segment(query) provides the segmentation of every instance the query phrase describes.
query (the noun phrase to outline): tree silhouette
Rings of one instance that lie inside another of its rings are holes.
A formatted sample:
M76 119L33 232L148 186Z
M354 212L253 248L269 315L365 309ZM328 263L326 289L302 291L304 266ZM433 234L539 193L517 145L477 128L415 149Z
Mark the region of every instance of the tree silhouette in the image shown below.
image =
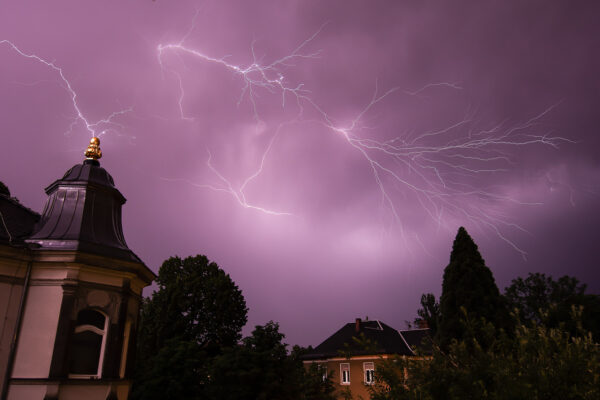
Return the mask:
M206 371L211 359L222 352L224 348L234 346L241 338L241 330L247 320L247 307L242 293L229 276L215 263L210 261L203 255L182 259L178 257L169 258L161 266L157 281L159 290L143 303L138 340L138 356L134 389L132 395L134 399L184 398L188 399L201 398L200 392L206 380ZM174 387L179 387L177 397Z
M522 321L533 324L543 323L548 326L554 328L564 323L566 329L573 334L578 330L570 316L572 306L583 306L582 323L585 330L591 331L596 341L600 341L600 296L585 293L587 286L580 283L575 277L564 276L556 280L542 273L531 273L524 279L520 277L513 279L510 286L505 289L505 297L511 310L516 309Z
M486 266L477 246L464 228L460 227L454 241L449 264L444 270L440 308L441 316L437 334L440 345L445 348L449 345L452 339L462 340L467 333L471 335L477 335L477 326L483 318L500 328L507 328L509 321L507 309L493 277L491 270ZM468 327L461 321L466 311L469 320L474 322L475 326Z

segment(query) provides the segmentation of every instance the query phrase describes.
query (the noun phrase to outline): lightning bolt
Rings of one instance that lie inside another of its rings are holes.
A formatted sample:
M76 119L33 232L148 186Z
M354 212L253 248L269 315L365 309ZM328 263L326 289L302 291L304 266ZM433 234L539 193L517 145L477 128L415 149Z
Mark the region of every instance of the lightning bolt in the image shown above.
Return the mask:
M440 129L418 133L405 133L387 140L378 140L376 135L365 136L367 116L380 104L400 95L415 97L423 96L429 89L463 90L458 82L439 82L429 83L415 90L406 90L396 87L380 92L376 81L373 96L356 115L346 123L339 123L322 107L314 101L303 83L291 84L283 71L301 59L312 59L320 56L320 51L311 52L306 50L323 28L319 30L286 55L269 63L263 63L257 59L254 49L255 43L251 43L252 62L246 66L231 63L224 57L216 57L184 44L189 34L178 42L157 45L158 61L162 70L176 74L179 85L179 107L181 118L187 119L183 111L185 86L181 76L166 66L165 57L168 52L221 66L242 81L242 87L238 104L245 100L249 102L257 122L262 122L255 98L260 90L280 97L283 108L291 98L299 110L295 123L317 124L340 137L359 154L370 169L381 196L381 203L389 209L394 220L398 222L403 236L402 219L395 197L400 193L413 193L425 212L438 226L442 226L444 216L450 214L490 230L525 258L526 253L504 234L504 229L526 230L495 209L494 204L536 205L540 203L526 203L503 195L497 191L483 189L469 182L471 178L487 174L496 174L508 171L513 163L511 149L527 146L541 145L556 148L562 143L574 141L550 133L538 134L543 118L558 105L552 105L526 121L510 124L506 121L482 128L474 112L468 112L460 119ZM264 162L279 132L279 128L262 155L261 163L238 190L234 190L229 181L210 164L210 156L206 166L224 183L224 187L202 186L211 189L229 192L242 206L271 214L280 214L263 208L250 206L243 194L243 189L263 171ZM316 118L302 118L308 108Z
M75 128L78 124L82 124L87 132L93 137L100 137L111 131L115 131L115 127L124 127L113 120L122 115L131 112L132 108L124 109L110 113L109 115L94 122L90 121L84 114L79 106L78 96L71 83L67 78L62 68L56 65L54 61L49 61L35 54L25 52L12 42L5 39L0 41L0 46L4 45L8 47L19 55L25 58L34 60L44 65L57 73L61 80L65 89L70 97L72 105L76 115L65 135L72 133Z
M261 64L257 58L254 49L255 42L252 42L251 47L253 62L245 67L227 62L227 56L216 58L184 45L184 40L189 37L189 31L180 42L168 44L158 44L157 49L158 61L162 71L173 71L165 67L163 60L164 54L169 51L175 51L192 56L210 63L218 64L241 78L244 84L238 101L239 105L246 97L250 102L254 112L254 116L257 122L261 122L255 99L257 89L263 89L271 93L280 93L282 106L286 106L286 96L290 96L300 104L300 100L305 100L312 103L307 96L309 92L303 89L304 84L299 84L294 87L288 86L285 82L285 77L279 68L293 66L296 60L315 58L319 56L320 51L309 53L303 53L303 49L319 34L323 27L298 46L289 54L269 64ZM190 117L184 117L183 105L184 91L180 74L175 73L178 79L180 92L179 101L180 114L184 120Z
M282 128L285 124L281 124L277 129L275 133L271 138L268 145L261 158L261 161L257 169L246 178L237 190L228 179L211 164L212 155L209 149L207 149L208 157L206 163L207 168L222 182L220 186L209 184L201 184L187 179L160 177L163 180L173 182L183 182L199 188L209 189L218 192L224 192L232 196L238 204L244 208L255 210L269 215L284 216L292 216L292 213L280 211L276 211L251 204L247 200L244 191L248 184L262 173L265 161L275 140L280 133Z

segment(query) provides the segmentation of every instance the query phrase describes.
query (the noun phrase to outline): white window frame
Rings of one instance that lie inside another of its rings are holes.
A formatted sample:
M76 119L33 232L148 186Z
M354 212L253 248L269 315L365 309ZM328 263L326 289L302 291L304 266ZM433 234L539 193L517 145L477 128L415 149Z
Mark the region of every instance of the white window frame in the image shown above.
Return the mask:
M78 379L97 379L101 378L107 337L107 333L109 324L109 319L107 314L97 309L91 308L89 309L96 312L102 314L105 318L105 322L103 331L95 326L86 324L76 326L74 332L75 334L80 333L86 331L90 331L103 337L102 338L98 366L96 374L75 374L69 373L67 378Z
M343 385L349 385L351 384L350 373L350 363L340 363L340 384ZM343 373L347 371L347 376ZM347 369L343 368L347 366Z
M363 366L364 380L365 385L370 385L374 384L374 370L375 372L374 362L363 362Z

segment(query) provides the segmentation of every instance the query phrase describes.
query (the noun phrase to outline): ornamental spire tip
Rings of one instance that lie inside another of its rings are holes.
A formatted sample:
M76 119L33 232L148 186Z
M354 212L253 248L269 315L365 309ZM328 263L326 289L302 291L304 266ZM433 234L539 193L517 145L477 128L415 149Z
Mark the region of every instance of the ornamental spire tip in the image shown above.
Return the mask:
M87 160L97 160L101 158L102 156L102 152L100 148L100 142L99 138L95 137L91 138L90 143L87 148L84 154Z

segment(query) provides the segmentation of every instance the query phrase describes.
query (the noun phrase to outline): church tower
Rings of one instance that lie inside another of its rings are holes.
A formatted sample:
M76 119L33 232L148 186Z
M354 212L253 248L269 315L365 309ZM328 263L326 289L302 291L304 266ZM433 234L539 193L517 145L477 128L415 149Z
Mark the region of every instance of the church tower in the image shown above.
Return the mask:
M109 399L126 400L129 394L137 324L142 291L157 276L127 247L122 230L121 209L126 200L115 186L112 177L98 162L101 155L98 138L93 138L85 153L86 159L66 172L63 177L46 188L48 198L43 212L33 230L18 243L12 240L7 246L14 251L13 260L8 252L0 253L0 283L16 295L9 299L3 330L14 332L9 348L3 345L0 354L0 373L4 370L2 400L37 399L41 400L66 399L104 400ZM13 279L2 279L2 275L11 275Z

